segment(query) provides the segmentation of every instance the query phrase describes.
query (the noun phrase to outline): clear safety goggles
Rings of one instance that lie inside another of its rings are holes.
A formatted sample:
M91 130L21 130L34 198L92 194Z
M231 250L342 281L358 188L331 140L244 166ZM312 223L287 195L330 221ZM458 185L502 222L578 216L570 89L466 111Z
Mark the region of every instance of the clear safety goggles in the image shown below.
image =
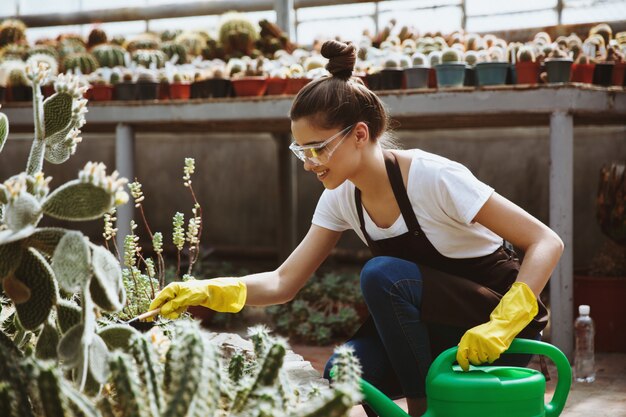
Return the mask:
M290 144L289 148L300 160L317 166L326 164L334 152L342 143L355 125L354 124L347 127L336 134L325 140L323 142L311 145L298 145L295 141ZM331 149L328 145L333 141L341 136L341 140Z

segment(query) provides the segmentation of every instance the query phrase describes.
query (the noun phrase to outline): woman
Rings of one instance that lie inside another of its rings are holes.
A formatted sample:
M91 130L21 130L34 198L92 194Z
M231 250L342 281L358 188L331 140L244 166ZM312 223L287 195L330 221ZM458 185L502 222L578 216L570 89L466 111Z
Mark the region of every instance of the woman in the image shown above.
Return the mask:
M545 307L537 300L562 252L564 244L552 230L478 180L463 166L442 157L419 150L384 150L388 117L380 99L352 75L356 54L355 46L330 40L321 47L331 76L311 82L295 97L290 114L294 143L289 147L326 188L318 203L309 232L289 257L277 270L238 278L222 278L170 284L154 300L149 309L161 308L161 316L176 318L190 305L201 305L221 311L239 311L244 304L262 306L288 302L294 297L335 246L344 230L353 229L370 248L374 256L364 267L361 274L361 289L371 317L347 343L353 346L363 368L363 377L391 396L405 395L411 416L421 415L425 409L424 380L433 357L447 347L459 345L457 359L462 368L496 360L516 336L538 339L547 319ZM522 266L512 251L503 247L503 239L524 250L525 257ZM430 267L446 275L424 273L422 267ZM521 364L527 364L530 357L522 357ZM332 357L327 366L325 378L332 363Z

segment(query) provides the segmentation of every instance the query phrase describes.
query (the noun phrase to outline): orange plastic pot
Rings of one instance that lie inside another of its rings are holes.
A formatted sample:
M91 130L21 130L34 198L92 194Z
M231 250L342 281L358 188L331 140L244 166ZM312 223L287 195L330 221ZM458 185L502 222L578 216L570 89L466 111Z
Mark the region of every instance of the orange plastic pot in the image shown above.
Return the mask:
M537 84L538 82L540 71L540 67L539 63L535 62L517 62L515 65L515 69L517 77L517 84Z
M113 96L113 85L92 85L91 88L91 94L90 98L94 101L108 101L112 100Z
M191 84L187 83L170 83L169 86L169 95L170 99L175 100L185 100L190 98L191 92Z
M170 97L170 84L167 82L161 82L159 85L159 91L158 100L168 100Z
M267 79L264 77L241 77L243 78L232 79L232 83L235 93L236 97L256 96L260 96L264 95L267 85Z
M571 81L574 82L586 83L590 84L593 82L593 78L595 67L595 63L590 63L588 64L572 64L572 74Z
M291 78L287 80L287 85L285 93L289 95L293 95L297 94L300 90L312 80L307 78Z
M265 95L280 95L285 94L286 89L288 80L285 78L279 78L273 77L267 79L267 83Z

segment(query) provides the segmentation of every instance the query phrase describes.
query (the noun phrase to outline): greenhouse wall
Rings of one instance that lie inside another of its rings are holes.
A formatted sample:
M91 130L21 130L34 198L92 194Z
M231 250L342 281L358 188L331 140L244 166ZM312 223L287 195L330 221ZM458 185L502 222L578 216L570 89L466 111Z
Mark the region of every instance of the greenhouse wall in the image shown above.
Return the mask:
M167 241L171 238L171 218L176 211L184 212L187 219L191 213L192 202L189 192L182 184L184 157L194 157L197 163L192 185L202 206L204 221L203 244L243 252L257 251L270 253L276 249L278 197L276 143L269 134L191 134L183 135L138 133L136 139L136 177L142 183L146 201L146 215L153 231L163 231ZM508 198L544 222L548 223L549 161L548 128L524 127L524 128L421 131L398 131L396 135L403 148L420 148L463 163L480 179L494 187L497 192ZM600 166L626 154L626 127L576 127L575 132L574 177L574 268L584 268L605 239L595 219L595 202ZM74 177L87 160L102 161L113 171L115 163L113 134L86 134L75 156L62 166L45 165L46 174L53 176L52 189ZM301 239L309 229L311 217L323 188L316 178L303 170L298 170L300 214L298 220L298 234ZM5 178L23 169L32 139L26 135L12 134L0 159L0 177ZM83 224L83 231L94 241L102 241L102 219ZM347 232L340 242L340 248L356 250L365 248L353 232ZM47 225L60 224L46 219Z

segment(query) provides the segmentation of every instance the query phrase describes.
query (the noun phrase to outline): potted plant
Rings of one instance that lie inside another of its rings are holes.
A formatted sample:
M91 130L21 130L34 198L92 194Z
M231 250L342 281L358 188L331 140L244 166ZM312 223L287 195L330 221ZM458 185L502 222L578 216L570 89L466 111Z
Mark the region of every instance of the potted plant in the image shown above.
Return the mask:
M213 77L209 80L211 87L211 96L217 98L229 97L233 95L233 91L232 82L225 70L220 67L215 69L213 73Z
M595 64L588 56L583 53L580 53L577 58L575 63L572 64L572 76L571 81L576 82L591 84L593 80Z
M404 73L403 69L400 66L400 62L398 58L389 56L384 62L383 67L380 72L380 83L379 90L392 90L401 89L403 81Z
M437 88L438 85L437 80L437 73L435 69L435 66L441 63L441 51L437 50L430 50L427 56L430 64L429 79L428 84L429 88Z
M212 74L208 71L196 71L193 78L193 81L190 87L190 94L191 98L207 98L211 97L213 93Z
M466 63L463 60L463 54L458 49L448 48L441 55L441 63L436 65L435 66L438 87L442 88L451 87L462 87L464 83Z
M538 83L540 71L540 66L537 60L532 46L522 46L517 51L515 67L516 69L516 80L517 84L529 84L533 85Z
M464 58L466 63L464 86L473 87L477 85L476 70L476 65L479 61L479 54L474 50L469 50L465 52Z
M506 83L507 75L509 68L509 64L505 58L504 51L499 47L495 46L490 48L489 53L489 60L486 62L478 62L476 65L476 73L478 84L479 86L498 85L502 85Z
M591 267L585 271L578 271L574 277L574 305L586 304L591 306L591 314L596 324L595 346L598 351L615 352L626 352L626 304L624 300L626 296L626 164L605 164L600 171L599 186L596 203L597 219L603 233L609 238L591 262Z
M551 50L545 60L546 77L547 83L565 83L570 81L571 77L571 68L573 61L572 59L568 57L566 52L556 46L555 48Z
M139 74L136 81L137 87L137 98L140 100L156 100L159 95L159 83L153 71L149 70L142 70Z
M270 72L270 75L267 79L266 95L280 95L285 94L286 89L287 85L287 71L284 67Z
M289 68L289 76L285 92L288 95L293 95L297 94L300 90L312 80L307 77L303 67L299 64L292 64Z
M617 46L610 45L607 51L607 61L611 61L614 62L614 65L612 74L611 85L620 86L624 84L625 77L626 63L624 53L621 52Z
M134 81L133 73L129 70L125 70L121 76L117 72L113 72L111 76L111 82L114 87L114 96L116 100L137 100L137 85Z
M264 96L267 85L267 78L264 74L262 59L247 64L246 70L243 74L241 73L235 74L232 79L232 83L235 95L239 97L250 96Z
M408 89L423 88L427 88L430 68L427 58L422 52L415 52L411 57L411 67L405 69L406 87Z
M107 82L102 74L98 74L91 79L91 99L95 101L108 101L112 100L113 94L113 86Z
M158 100L168 100L170 97L170 81L165 71L159 71L158 75L159 89Z
M186 100L190 98L191 92L191 85L188 78L186 74L181 72L176 72L173 76L172 81L169 85L169 95L172 100Z
M9 74L8 80L8 84L10 88L12 101L32 101L32 90L26 77L25 71L20 68L14 68Z

